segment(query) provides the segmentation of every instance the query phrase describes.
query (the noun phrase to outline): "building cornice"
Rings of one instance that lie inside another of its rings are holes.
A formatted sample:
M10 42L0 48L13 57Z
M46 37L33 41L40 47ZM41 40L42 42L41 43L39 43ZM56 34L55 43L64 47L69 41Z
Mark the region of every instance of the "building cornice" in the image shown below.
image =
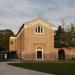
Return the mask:
M24 23L23 24L20 28L17 34L15 35L18 36L23 28L27 28L28 27L32 25L29 25L29 24L34 22L40 20L46 23L53 29L55 26L54 24L50 23L46 20L42 18L40 16L36 18Z

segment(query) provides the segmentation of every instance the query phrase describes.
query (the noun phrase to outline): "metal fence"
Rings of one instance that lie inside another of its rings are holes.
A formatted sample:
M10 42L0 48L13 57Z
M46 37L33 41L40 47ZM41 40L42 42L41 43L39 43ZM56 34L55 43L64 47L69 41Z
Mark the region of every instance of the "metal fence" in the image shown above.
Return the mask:
M60 57L60 59L59 58L59 55L55 54L50 55L53 56L51 59L55 58L53 59L55 60L57 60L60 61L58 60L65 60L63 61L68 60L75 60L75 55L67 55ZM63 59L63 58L64 58L65 59Z
M43 54L43 60L47 60L52 61L50 60L54 61L65 60L64 61L68 60L72 60L75 61L75 55L66 55L65 54L64 59L63 58L62 56L60 60L58 56L60 55L56 54ZM23 58L21 54L20 56L20 59L29 60L36 60L36 54L31 53L29 54L25 54Z

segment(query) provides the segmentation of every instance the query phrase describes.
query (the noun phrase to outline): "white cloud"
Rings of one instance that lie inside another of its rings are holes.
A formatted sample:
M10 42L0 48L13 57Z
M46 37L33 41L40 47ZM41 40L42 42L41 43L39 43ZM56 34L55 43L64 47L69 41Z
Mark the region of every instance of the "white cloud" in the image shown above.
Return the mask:
M48 20L54 22L55 25L59 24L61 19L64 19L64 17L67 21L72 22L73 19L75 19L75 0L0 0L0 29L5 28L10 28L14 30L16 32L18 28L21 24L23 22L27 20L29 20L29 18L38 17L36 16L40 15L44 17ZM16 28L15 26L16 24Z

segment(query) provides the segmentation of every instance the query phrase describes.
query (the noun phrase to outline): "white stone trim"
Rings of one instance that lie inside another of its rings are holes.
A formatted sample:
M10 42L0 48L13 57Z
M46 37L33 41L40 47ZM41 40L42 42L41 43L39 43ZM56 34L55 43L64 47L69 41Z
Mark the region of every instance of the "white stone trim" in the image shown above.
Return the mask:
M10 39L15 39L17 37L10 37Z
M24 28L28 28L29 27L37 25L35 24L31 25L33 24L30 25L28 24L24 26ZM52 26L43 24L43 26L44 26L50 29L51 28L53 30Z
M30 21L24 23L24 26L21 30L17 36L17 37L23 32L24 28L27 28L35 25L37 25L32 23L36 21L37 21L41 24L38 20L45 22L47 25L44 24L42 25L50 29L50 27L53 31L56 27L53 27L55 26L51 23L49 23L45 20L41 18L37 18L35 19L34 19ZM39 32L39 34L40 34L40 33Z
M41 24L40 21L41 21L47 24L47 25L44 24L42 25L50 29L50 27L53 31L55 27L55 25L51 23L49 23L45 20L41 18L37 18L35 19L34 19L30 21L24 23L24 28L26 28L36 25L38 23L34 24L33 23L37 21L39 21L37 22Z
M43 49L38 49L40 50L36 49L36 60L44 60L43 51ZM38 59L37 56L37 51L42 51L42 59Z

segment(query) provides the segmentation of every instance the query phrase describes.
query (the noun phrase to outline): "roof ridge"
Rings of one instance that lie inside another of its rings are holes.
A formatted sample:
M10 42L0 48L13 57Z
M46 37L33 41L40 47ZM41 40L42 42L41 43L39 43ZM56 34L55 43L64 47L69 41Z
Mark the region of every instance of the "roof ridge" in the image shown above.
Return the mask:
M41 20L44 21L50 25L52 25L54 28L55 25L54 24L49 22L45 19L40 16L37 17L31 20L24 23L23 24L31 23L37 20Z

